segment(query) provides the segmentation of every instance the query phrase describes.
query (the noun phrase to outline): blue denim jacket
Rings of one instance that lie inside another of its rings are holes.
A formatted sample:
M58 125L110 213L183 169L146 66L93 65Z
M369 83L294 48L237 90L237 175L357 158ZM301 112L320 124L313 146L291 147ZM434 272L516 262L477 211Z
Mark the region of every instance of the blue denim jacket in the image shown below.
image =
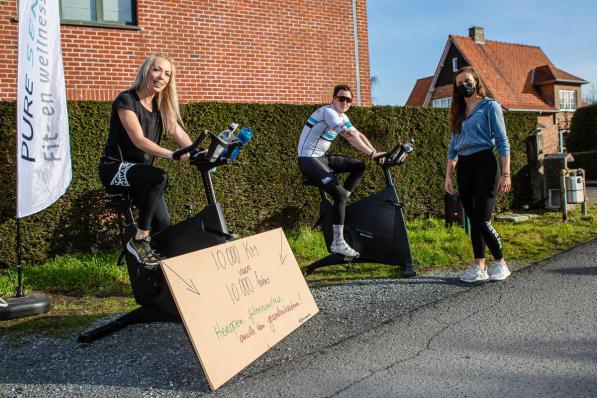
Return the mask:
M478 102L467 117L463 120L461 133L452 133L451 141L448 150L448 159L455 160L459 154L465 156L484 150L491 149L497 146L500 157L506 157L510 155L510 147L506 131L502 109L500 104L494 100L489 98L485 98Z

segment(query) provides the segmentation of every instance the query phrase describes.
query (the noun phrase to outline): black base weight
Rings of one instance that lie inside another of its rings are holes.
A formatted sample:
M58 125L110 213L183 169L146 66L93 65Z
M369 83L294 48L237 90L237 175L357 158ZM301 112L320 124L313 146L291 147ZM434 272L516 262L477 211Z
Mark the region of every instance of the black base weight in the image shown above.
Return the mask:
M9 306L4 307L0 307L0 320L7 320L25 317L44 313L49 311L51 307L51 304L48 296L44 295L36 295L32 294L21 297L10 297L5 299Z
M121 329L127 326L140 323L161 322L182 322L179 317L164 313L160 311L144 307L140 307L128 313L95 329L81 333L78 338L78 342L83 343L90 343L100 338L104 337Z

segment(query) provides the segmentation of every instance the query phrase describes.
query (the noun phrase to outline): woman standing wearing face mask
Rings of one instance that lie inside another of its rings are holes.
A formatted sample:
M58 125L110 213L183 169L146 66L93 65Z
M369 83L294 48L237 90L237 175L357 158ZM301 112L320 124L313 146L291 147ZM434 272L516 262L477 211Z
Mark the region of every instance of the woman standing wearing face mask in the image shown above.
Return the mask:
M511 274L503 256L500 238L490 221L495 201L496 188L499 193L507 193L511 187L509 145L501 105L496 101L486 97L485 89L473 67L464 67L457 72L454 79L450 119L452 135L448 151L448 158L445 177L445 190L451 194L455 193L452 181L452 173L456 168L457 186L464 209L471 222L471 239L475 262L460 276L463 282L473 282L491 280L504 280ZM485 245L489 249L496 262L487 271L485 259ZM501 162L501 173L492 150L497 146Z

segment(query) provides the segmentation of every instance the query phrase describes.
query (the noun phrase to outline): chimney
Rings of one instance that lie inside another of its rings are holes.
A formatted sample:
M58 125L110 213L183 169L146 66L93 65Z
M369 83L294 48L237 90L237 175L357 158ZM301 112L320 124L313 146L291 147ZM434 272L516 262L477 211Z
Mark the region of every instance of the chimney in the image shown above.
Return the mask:
M469 28L469 37L473 39L476 43L481 44L485 44L484 29L483 27L474 26Z

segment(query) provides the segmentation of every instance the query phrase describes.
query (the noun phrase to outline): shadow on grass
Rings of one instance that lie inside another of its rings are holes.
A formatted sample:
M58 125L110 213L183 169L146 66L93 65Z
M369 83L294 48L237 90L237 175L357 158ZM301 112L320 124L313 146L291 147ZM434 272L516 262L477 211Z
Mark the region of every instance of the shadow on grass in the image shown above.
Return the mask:
M64 339L88 329L94 322L101 318L113 315L112 313L106 312L84 315L44 315L6 321L6 325L1 329L0 336L8 336L8 341L15 344L21 343L23 338L33 333L40 336Z
M130 311L138 306L132 297L125 297L115 296L102 298L92 297L76 297L61 295L53 295L49 298L53 306L48 313L27 317L14 319L0 322L0 336L7 336L12 341L19 341L23 337L31 334L62 339L70 337L73 333L78 333L90 327L92 323L101 318Z

